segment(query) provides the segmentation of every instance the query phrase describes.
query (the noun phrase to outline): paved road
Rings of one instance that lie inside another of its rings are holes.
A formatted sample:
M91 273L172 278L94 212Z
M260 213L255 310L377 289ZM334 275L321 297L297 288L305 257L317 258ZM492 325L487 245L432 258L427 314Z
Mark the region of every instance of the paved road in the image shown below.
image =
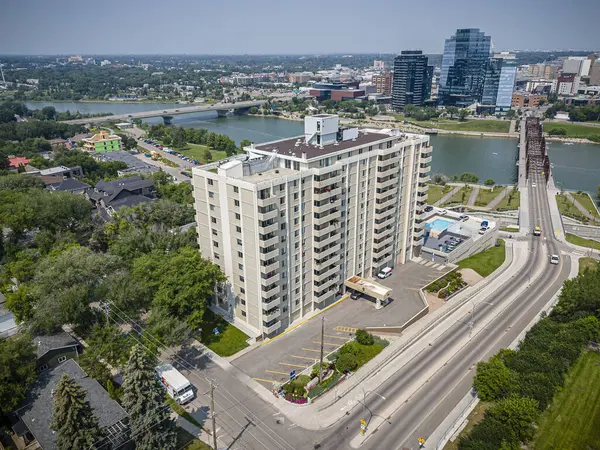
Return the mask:
M476 314L479 320L489 316L494 318L476 338L470 341L457 353L404 404L389 416L379 429L370 431L371 435L362 447L373 449L388 449L417 448L417 437L422 436L427 438L450 412L470 388L476 362L487 358L516 338L527 324L538 314L567 278L570 271L570 259L562 258L560 266L550 266L542 247L547 246L547 253L558 254L560 245L551 233L541 238L530 237L532 250L528 256L527 269L520 272L496 291L502 295L493 294L477 307ZM321 442L322 449L350 448L350 442L358 435L358 424L361 417L372 418L377 416L412 383L417 381L433 362L455 351L456 343L470 333L468 314L416 357L403 367L375 392L387 399L372 394L367 396L366 406L370 409L364 413L360 404L352 410L344 422L334 428L326 439ZM541 217L542 229L552 230L547 196L544 189L529 189L530 213L533 221ZM499 306L529 282L529 276L533 277L529 288L508 307L498 313ZM533 174L532 178L537 181L538 186L545 186L540 174ZM535 270L541 265L548 267L535 279ZM427 448L434 448L436 443L428 443Z
M263 106L262 105L266 102L264 101L253 101L233 103L219 103L211 105L193 106L185 106L164 110L159 110L138 112L127 114L121 114L106 116L102 116L80 119L68 120L63 122L70 124L78 124L82 125L94 123L99 123L107 121L118 121L148 118L160 116L170 116L209 111L228 110Z

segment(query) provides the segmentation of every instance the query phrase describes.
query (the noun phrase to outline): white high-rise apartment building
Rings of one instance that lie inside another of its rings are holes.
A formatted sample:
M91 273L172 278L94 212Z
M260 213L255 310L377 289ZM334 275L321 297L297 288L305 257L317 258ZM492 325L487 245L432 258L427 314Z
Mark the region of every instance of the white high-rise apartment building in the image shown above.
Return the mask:
M423 218L432 151L428 136L404 134L396 130L361 130L354 128L340 128L338 115L322 114L305 118L305 136L250 146L244 158L192 169L200 252L224 269L228 281L219 292L216 305L257 336L267 337L280 333L293 322L334 302L345 290L344 281L353 276L372 277L383 268L402 264L414 255L423 241Z

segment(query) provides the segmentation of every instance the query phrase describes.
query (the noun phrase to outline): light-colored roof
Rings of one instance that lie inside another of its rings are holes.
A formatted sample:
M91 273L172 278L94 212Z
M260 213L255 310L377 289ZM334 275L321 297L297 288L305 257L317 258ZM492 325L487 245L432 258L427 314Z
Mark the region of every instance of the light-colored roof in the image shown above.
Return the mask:
M381 300L386 300L391 295L392 289L386 287L380 284L373 281L362 278L358 276L354 276L345 281L346 286L358 291L365 293Z
M159 377L165 380L176 392L186 387L190 384L189 380L170 364L166 363L156 367L156 371Z
M84 142L93 143L97 142L117 140L122 140L119 136L114 134L110 134L103 130L89 138L85 139L82 139Z

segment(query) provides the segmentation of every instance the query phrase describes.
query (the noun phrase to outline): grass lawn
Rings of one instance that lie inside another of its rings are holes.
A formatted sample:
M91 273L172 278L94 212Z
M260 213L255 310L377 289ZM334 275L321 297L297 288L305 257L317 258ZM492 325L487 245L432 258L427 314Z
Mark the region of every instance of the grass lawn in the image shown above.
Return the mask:
M431 184L428 187L428 196L427 203L432 205L438 201L446 194L452 190L453 186L447 185L443 186Z
M214 162L224 159L228 156L225 151L210 150L212 156L211 161L208 161L205 156L206 150L209 150L208 146L188 143L186 147L182 149L177 149L177 151L190 158L195 159L204 164L208 162Z
M559 210L562 215L570 217L583 222L587 222L589 221L569 199L564 195L558 195L556 197L557 204Z
M490 132L501 133L508 133L510 128L510 120L468 120L461 122L457 120L440 119L438 120L433 120L421 122L416 122L417 124L421 124L428 127L454 131Z
M510 226L500 227L500 231L511 232L518 232L520 228L518 225L514 225Z
M202 424L199 422L188 412L172 398L170 396L166 396L166 404L168 404L174 412L196 426L202 428Z
M472 189L471 187L463 187L455 193L449 200L440 206L446 206L454 204L459 204L466 205L469 199Z
M198 439L193 435L188 432L184 429L178 426L176 429L177 433L177 450L210 450L213 448Z
M566 135L562 136L554 136L557 137L582 138L590 138L594 137L596 140L600 141L600 127L590 126L582 124L576 123L564 123L548 122L544 122L543 125L544 132L548 133L553 130L558 129L563 129L566 131Z
M600 250L600 242L595 240L587 239L568 233L566 235L566 239L568 242L579 246Z
M459 268L471 268L484 278L489 275L502 265L505 259L505 243L503 239L498 239L501 245L497 247L494 246L482 252L478 253L463 260L457 263Z
M520 196L519 191L515 190L511 199L509 191L506 195L494 209L499 211L503 211L516 210L520 205Z
M587 269L597 269L598 267L598 262L596 259L589 257L584 257L579 259L579 273L583 272Z
M486 206L503 191L503 188L495 188L491 190L480 188L479 192L475 201L475 206Z
M600 216L592 200L588 194L584 193L578 194L580 193L571 193L572 196L591 214L600 220Z
M230 356L247 347L248 343L246 342L249 337L239 329L229 323L221 317L215 314L211 310L207 310L204 316L204 320L202 326L202 332L199 340L210 349L219 355L225 357ZM220 333L216 336L212 331L217 327Z
M555 395L554 400L548 411L542 415L535 439L535 450L566 449L600 449L600 354L590 351L585 351L569 371L563 388Z

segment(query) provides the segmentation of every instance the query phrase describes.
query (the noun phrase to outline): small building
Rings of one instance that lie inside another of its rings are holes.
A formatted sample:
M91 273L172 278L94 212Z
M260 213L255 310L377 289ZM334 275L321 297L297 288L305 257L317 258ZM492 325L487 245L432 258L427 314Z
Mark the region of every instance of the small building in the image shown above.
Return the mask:
M127 129L131 129L133 126L133 124L129 122L125 122L121 123L117 123L116 125L119 129L123 130Z
M25 166L29 163L30 159L23 157L15 157L11 158L7 158L9 159L9 170L16 170L21 166Z
M54 406L54 394L64 373L78 383L86 393L86 399L90 404L94 414L98 419L100 429L104 432L107 448L117 448L128 440L128 426L126 425L127 413L116 401L112 399L99 382L87 375L74 359L68 359L55 367L40 374L21 407L13 412L18 421L12 428L14 433L12 437L15 442L17 448L52 450L57 449L56 440L57 436L55 431L51 429L52 418Z
M64 331L51 335L41 335L33 337L33 342L36 348L36 368L41 372L55 367L64 362L68 359L77 357L81 350L81 344L74 338Z
M94 188L87 189L84 194L87 199L100 211L105 211L109 217L123 207L132 207L142 203L153 201L155 197L155 188L153 180L145 180L138 176L123 178L107 182L100 180Z
M83 194L87 189L91 187L89 184L82 182L76 180L72 178L66 178L54 183L47 185L46 188L51 191L70 192L76 194Z
M129 174L146 174L160 171L159 167L149 164L142 160L136 157L128 151L120 150L118 151L95 154L94 158L99 161L106 162L118 161L123 162L129 167L127 169L119 170L117 173L119 177Z
M514 92L512 96L511 107L515 108L532 107L536 107L540 105L540 102L547 102L547 95L532 94L527 92Z
M110 134L107 131L103 130L89 138L82 139L83 143L84 150L91 152L108 152L121 150L121 139L118 135Z

